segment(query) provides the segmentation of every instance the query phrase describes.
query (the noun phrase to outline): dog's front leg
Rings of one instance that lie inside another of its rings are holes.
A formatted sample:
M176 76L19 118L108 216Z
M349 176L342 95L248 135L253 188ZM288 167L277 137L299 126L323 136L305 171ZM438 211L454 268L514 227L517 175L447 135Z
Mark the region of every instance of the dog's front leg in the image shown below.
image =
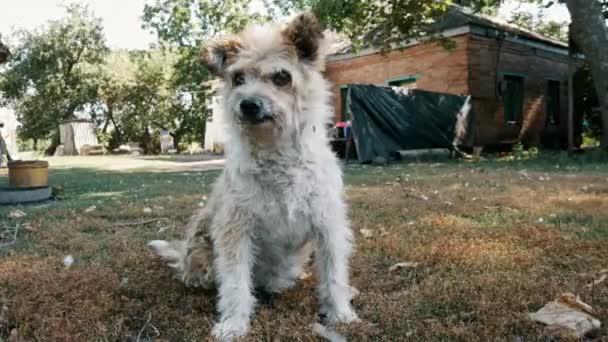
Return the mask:
M231 341L237 337L243 336L247 333L251 316L255 303L255 299L252 293L252 277L251 272L253 261L251 241L251 224L252 220L248 218L241 212L235 210L227 215L221 215L227 218L224 222L217 222L217 228L213 229L214 247L216 255L215 266L218 285L219 299L218 304L219 320L215 325L212 332L213 336L222 341Z
M318 249L316 257L316 263L319 279L319 294L321 306L321 311L329 322L338 322L349 323L359 319L352 307L350 301L352 297L351 288L349 284L349 259L352 247L352 235L343 206L337 204L332 211L320 216L324 220L316 222L318 241Z

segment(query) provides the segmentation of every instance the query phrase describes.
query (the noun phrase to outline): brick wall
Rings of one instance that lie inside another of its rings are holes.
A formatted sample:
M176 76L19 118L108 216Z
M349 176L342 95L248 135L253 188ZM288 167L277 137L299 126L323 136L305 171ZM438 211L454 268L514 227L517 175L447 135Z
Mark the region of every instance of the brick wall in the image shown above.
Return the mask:
M538 145L543 137L564 139L566 134L567 112L567 97L568 57L538 49L521 44L503 41L500 47L500 58L496 59L500 43L495 39L471 35L469 43L470 55L469 61L470 79L469 87L473 98L473 109L475 113L477 133L476 140L477 144L482 145L520 139L527 144ZM497 74L499 78L504 72L524 76L524 100L523 121L521 125L510 125L505 122L503 100L497 94ZM560 80L560 126L545 130L545 98L548 79Z
M394 51L383 54L375 54L328 62L326 70L326 75L333 85L336 116L336 121L340 120L341 106L339 86L350 84L365 84L386 85L386 80L415 75L420 75L416 82L417 88L426 90L456 94L469 94L468 69L468 37L464 35L453 38L456 45L455 49L449 50L437 43L416 45L401 51Z

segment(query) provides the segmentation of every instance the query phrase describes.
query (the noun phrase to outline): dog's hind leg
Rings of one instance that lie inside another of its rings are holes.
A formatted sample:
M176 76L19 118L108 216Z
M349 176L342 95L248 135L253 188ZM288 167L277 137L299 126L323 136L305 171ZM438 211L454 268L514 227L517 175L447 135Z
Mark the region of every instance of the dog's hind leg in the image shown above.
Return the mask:
M183 282L186 286L193 287L202 287L206 289L210 289L215 287L215 279L213 267L213 245L208 233L210 219L205 210L199 210L190 221L187 227L187 235L186 240L168 242L160 240L151 241L148 245L160 256L167 261L168 265L175 270L177 278Z
M308 263L313 249L312 243L307 243L295 252L297 253L289 255L282 254L267 256L263 255L259 255L254 272L254 275L256 288L260 289L269 294L278 293L283 291L292 287L303 273L305 267Z

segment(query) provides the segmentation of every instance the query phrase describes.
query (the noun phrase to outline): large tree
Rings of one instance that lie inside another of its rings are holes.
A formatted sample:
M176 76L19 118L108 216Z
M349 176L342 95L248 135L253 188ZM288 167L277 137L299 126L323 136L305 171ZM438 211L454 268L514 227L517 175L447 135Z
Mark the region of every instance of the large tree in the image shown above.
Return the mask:
M22 126L20 134L23 139L38 139L53 138L53 144L47 152L52 153L58 144L57 126L60 122L74 118L77 112L86 110L96 102L98 83L94 66L100 64L107 51L100 19L93 16L86 6L70 4L67 8L67 16L60 20L50 22L47 26L32 32L20 32L18 36L20 44L15 47L6 72L0 82L1 97L13 107Z
M531 11L521 10L512 14L508 21L511 23L519 26L542 34L548 37L565 42L568 42L568 21L563 21L545 20L541 14L532 13Z
M254 21L262 21L268 19L268 14L263 14L250 7L250 0L151 0L145 7L143 16L144 28L151 30L158 38L158 43L160 50L177 56L173 64L174 72L171 81L171 88L174 93L171 109L178 125L173 124L166 126L172 129L173 135L176 142L180 141L185 137L195 137L199 142L204 143L205 123L209 113L207 101L211 94L211 88L205 84L213 77L199 63L199 50L210 39L221 33L238 31L248 23Z
M586 62L589 66L590 72L593 79L599 102L602 119L602 131L601 146L608 149L608 26L606 22L608 15L608 1L602 0L565 0L570 13L572 22L570 35L576 47L584 53Z

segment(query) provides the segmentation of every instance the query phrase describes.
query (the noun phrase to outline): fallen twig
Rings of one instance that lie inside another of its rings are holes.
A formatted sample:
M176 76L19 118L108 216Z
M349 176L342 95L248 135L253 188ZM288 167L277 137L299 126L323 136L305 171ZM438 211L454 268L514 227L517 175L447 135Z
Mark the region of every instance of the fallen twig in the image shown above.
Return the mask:
M146 225L152 223L158 222L161 219L159 218L154 218L156 219L152 219L144 221L139 222L125 223L117 223L116 226L123 227L131 226Z
M148 326L151 320L152 314L151 312L150 312L147 320L139 332L136 338L136 342L142 341L141 340L141 336L144 332ZM158 330L154 329L158 332Z

